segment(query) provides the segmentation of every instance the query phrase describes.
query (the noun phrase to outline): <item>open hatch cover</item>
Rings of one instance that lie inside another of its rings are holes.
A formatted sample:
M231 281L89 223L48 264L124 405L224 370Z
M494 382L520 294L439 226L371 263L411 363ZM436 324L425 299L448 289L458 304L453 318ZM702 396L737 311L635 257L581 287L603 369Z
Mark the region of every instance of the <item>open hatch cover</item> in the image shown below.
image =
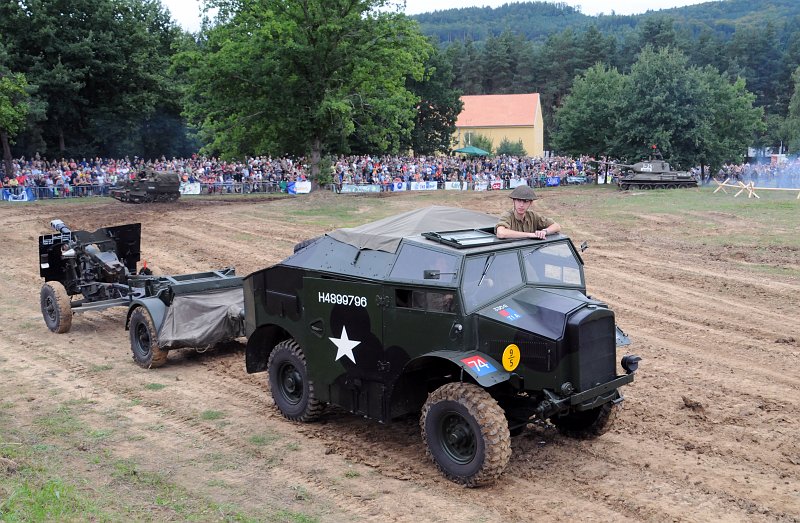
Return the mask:
M478 228L436 232L426 232L421 234L424 238L459 249L463 249L475 247L489 246L514 241L514 239L500 239L494 233L493 227L487 227L485 228Z

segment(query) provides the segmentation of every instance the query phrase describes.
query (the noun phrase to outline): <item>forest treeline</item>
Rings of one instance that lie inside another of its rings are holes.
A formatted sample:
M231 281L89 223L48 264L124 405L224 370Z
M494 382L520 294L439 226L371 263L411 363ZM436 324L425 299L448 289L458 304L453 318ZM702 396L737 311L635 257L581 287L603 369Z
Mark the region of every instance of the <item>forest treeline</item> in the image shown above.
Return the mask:
M586 105L569 98L576 86L584 100L596 96L588 79L598 79L620 98L608 106L635 113L635 96L622 88L644 74L659 88L679 81L697 83L692 89L669 89L670 96L697 96L704 100L722 83L750 123L738 129L736 142L721 137L728 150L739 149L744 131L753 133L746 141L755 146L800 145L800 100L793 99L800 60L800 4L793 0L750 1L725 0L634 16L587 16L562 3L531 2L507 4L499 8L463 8L409 17L386 8L389 0L362 0L343 4L312 0L303 3L272 0L206 0L214 15L196 35L181 30L158 0L77 0L70 3L29 0L0 3L0 132L5 156L185 156L197 151L224 156L248 154L309 154L316 165L327 154L396 152L411 149L418 153L447 152L462 94L541 93L545 119L545 147L572 150L582 143L568 136L569 123L581 120L557 115L566 104L573 112ZM641 142L665 135L662 128L647 134L645 119ZM750 103L757 108L761 125L751 125ZM708 104L698 109L701 121L705 112L726 109ZM681 147L703 148L709 140L697 140ZM679 125L683 119L665 119L658 125Z

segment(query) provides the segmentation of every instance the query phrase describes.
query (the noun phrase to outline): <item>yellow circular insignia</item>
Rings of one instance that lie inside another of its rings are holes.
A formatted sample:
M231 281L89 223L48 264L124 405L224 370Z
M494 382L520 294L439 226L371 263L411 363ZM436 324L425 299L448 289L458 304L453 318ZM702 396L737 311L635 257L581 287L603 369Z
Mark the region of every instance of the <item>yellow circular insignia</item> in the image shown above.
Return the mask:
M503 366L506 371L512 371L516 369L520 362L521 356L519 347L515 344L510 344L504 350L502 358L502 362Z

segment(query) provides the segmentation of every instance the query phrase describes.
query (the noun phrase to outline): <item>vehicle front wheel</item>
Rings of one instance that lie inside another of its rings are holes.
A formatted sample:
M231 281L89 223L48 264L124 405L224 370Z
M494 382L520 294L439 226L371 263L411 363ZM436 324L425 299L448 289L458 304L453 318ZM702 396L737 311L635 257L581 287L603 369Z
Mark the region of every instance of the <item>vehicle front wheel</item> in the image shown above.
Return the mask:
M129 327L130 339L132 354L134 361L140 366L144 368L155 368L166 364L168 351L161 349L158 345L157 332L149 312L143 307L140 306L135 308L131 315Z
M592 439L601 435L608 431L612 426L617 414L619 407L611 401L596 408L584 411L576 412L561 416L551 418L551 422L556 426L561 433L569 437L580 439Z
M507 420L501 407L485 390L474 384L459 382L446 384L431 393L423 407L420 422L423 439L426 443L428 456L432 459L444 476L451 480L469 487L475 487L492 483L503 471L507 465L511 454L510 437Z
M290 420L308 422L318 418L324 409L324 404L316 399L313 382L310 378L304 353L295 340L289 339L281 342L275 346L269 357L267 367L271 392L277 407L286 418Z
M40 305L44 320L48 328L55 333L65 333L70 330L72 322L72 312L69 297L63 285L57 281L50 281L43 284L40 294Z

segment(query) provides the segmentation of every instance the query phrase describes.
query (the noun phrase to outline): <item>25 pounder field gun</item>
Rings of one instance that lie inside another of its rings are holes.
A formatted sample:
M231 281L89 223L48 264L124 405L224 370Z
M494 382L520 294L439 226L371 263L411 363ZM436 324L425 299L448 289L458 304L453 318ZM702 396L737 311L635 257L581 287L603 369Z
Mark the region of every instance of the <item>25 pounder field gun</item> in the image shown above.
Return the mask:
M129 330L133 358L139 365L147 368L159 366L166 362L168 350L188 347L203 348L243 335L243 308L242 279L236 276L233 268L182 275L154 275L144 266L136 273L140 255L141 227L139 223L100 228L93 232L73 231L60 220L54 220L49 224L57 232L39 237L40 274L45 280L40 295L40 304L44 320L49 329L56 333L67 333L72 325L73 314L119 306L128 307L126 326Z

